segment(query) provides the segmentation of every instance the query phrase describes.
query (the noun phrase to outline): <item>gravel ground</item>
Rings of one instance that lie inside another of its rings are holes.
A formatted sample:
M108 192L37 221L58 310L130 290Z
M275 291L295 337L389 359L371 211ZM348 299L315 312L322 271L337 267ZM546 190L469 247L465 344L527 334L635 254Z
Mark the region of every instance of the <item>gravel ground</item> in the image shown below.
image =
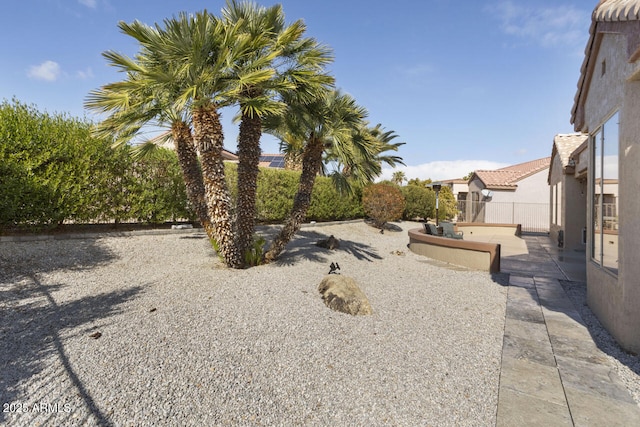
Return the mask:
M506 300L505 276L444 268L408 251L407 230L418 224L401 223L398 230L381 233L361 222L304 228L278 263L240 271L223 268L201 232L1 243L0 253L0 401L9 412L0 412L0 425L186 425L413 425L464 426L495 425ZM331 311L323 303L316 288L332 262L339 262L342 274L355 278L371 302L374 315L355 317ZM341 242L341 249L330 251L316 247L314 242L334 234Z

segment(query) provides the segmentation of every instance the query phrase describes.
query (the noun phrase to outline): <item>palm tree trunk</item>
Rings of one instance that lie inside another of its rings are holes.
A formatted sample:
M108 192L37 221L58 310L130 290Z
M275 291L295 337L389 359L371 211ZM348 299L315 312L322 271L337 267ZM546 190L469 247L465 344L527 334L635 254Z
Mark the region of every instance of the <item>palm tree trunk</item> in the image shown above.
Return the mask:
M238 168L236 218L235 224L236 228L236 246L242 255L252 246L255 223L256 207L257 178L259 173L260 141L262 130L262 121L255 113L253 116L243 115L240 125L238 151L239 163Z
M194 139L200 155L202 167L202 173L209 216L213 222L214 234L219 254L224 260L227 266L234 268L242 268L242 259L234 244L231 216L231 198L227 187L222 154L223 146L223 134L219 115L214 104L195 108L193 114Z
M325 149L321 140L312 136L304 149L302 163L302 172L300 177L298 190L295 197L293 207L289 217L280 232L273 241L264 256L265 262L271 262L277 259L286 246L300 228L306 217L306 214L310 205L312 192L316 177L322 166L322 154Z
M214 234L213 225L209 217L207 205L205 197L205 190L202 173L193 141L193 137L190 129L187 123L183 122L175 122L172 127L172 135L174 142L179 164L181 168L189 202L193 207L197 217L209 237L214 239Z

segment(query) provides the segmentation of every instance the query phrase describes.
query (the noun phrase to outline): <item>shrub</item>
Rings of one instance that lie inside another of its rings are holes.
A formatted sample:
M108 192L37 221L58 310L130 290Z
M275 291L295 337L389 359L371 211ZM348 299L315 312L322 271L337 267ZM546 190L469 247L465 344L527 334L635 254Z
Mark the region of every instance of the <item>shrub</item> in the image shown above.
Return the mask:
M0 228L27 228L36 230L55 226L66 221L80 223L133 220L159 222L192 216L187 207L186 193L175 153L162 149L152 158L134 161L128 147L112 149L109 141L92 137L90 123L63 115L38 112L36 108L13 100L11 104L5 100L0 105Z
M266 223L281 222L288 216L293 206L293 202L297 189L300 172L265 168L261 168L258 176L256 208L257 214L257 221Z
M433 217L435 214L435 195L434 191L423 186L415 185L408 185L401 188L402 193L405 198L405 208L403 214L403 218L409 220L420 218L424 218Z
M409 220L417 218L435 218L436 214L436 198L435 191L421 185L410 184L401 188L406 201L405 209L402 217ZM457 204L450 188L444 185L439 193L439 207L438 212L439 220L450 219L454 217L457 213Z
M362 207L360 191L356 190L353 195L338 192L335 187L330 177L317 177L312 194L311 204L307 213L307 220L322 221L331 221L361 218L364 214Z
M457 202L450 188L444 185L439 193L439 220L449 219L453 219L458 213L458 209ZM434 217L435 215L435 207L434 209Z
M284 221L289 215L293 205L293 201L298 188L298 184L301 172L278 169L261 168L258 177L256 203L256 218L259 223L276 223ZM359 194L357 189L355 195L340 194L333 185L330 178L320 176L316 178L312 195L311 204L306 216L307 220L322 221L341 220L359 218L363 217L363 212ZM235 201L237 191L237 164L227 163L225 171L230 192Z
M181 219L194 219L194 214L187 207L187 198L185 185L176 154L171 150L160 148L147 157L135 161L132 166L133 175L137 178L132 182L131 197L131 217L140 222L159 223Z
M405 206L405 201L401 191L397 186L384 183L370 185L364 188L363 193L362 201L365 214L372 219L376 227L382 229L387 222L401 219Z

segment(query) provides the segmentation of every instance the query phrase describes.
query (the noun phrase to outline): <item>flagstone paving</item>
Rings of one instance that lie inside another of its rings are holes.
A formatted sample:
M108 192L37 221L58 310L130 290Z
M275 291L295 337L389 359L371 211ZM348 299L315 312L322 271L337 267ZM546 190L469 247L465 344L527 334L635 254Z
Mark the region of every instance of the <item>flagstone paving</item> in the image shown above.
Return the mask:
M501 262L502 272L510 273L509 279L497 418L497 426L623 426L640 425L640 409L627 390L606 355L598 348L581 318L558 280L585 282L585 254L578 252L568 254L558 250L547 236L524 236L528 251L525 255L520 251L503 253Z

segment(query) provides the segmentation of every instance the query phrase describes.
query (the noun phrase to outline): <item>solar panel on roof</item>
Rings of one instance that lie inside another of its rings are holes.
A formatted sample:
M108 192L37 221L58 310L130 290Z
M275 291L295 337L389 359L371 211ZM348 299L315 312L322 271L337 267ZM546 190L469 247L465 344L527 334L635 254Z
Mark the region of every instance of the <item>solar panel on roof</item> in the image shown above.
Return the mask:
M261 155L260 158L260 162L266 163L270 163L268 167L273 168L284 168L285 164L284 155L280 154L276 155Z

